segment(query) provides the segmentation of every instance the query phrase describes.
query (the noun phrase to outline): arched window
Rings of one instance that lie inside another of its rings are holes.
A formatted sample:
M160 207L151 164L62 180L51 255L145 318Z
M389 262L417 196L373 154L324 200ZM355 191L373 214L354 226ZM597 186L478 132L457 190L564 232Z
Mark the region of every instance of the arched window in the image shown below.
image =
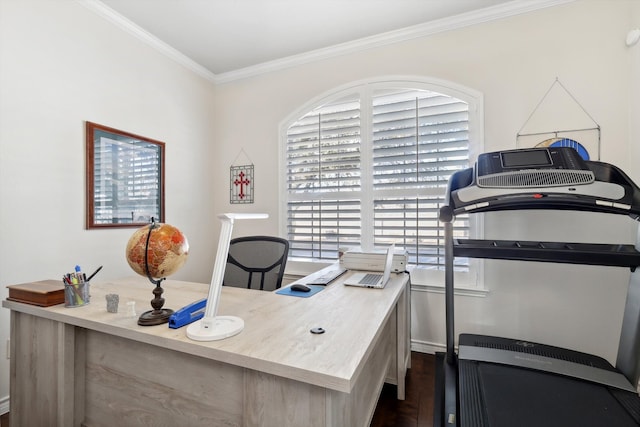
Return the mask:
M438 211L443 202L449 176L455 171L469 167L471 156L482 150L482 96L476 92L450 83L428 79L399 79L371 80L338 89L307 104L284 122L281 131L284 148L282 170L285 190L283 200L283 225L290 244L290 258L316 261L337 259L339 248L360 246L365 250L381 249L392 243L409 254L409 263L423 269L442 270L444 263L444 235L438 220ZM476 237L474 226L467 217L458 217L455 223L455 235L459 238ZM456 258L456 271L469 272L469 260Z

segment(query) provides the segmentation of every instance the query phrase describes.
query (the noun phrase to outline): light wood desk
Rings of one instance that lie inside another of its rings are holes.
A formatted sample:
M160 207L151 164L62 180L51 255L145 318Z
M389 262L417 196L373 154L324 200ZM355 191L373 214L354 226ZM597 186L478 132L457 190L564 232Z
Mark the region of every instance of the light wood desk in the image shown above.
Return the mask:
M398 384L398 398L404 399L404 377L410 361L409 326L409 279L405 274L394 275L384 290L353 288L341 284L348 273L308 299L260 291L223 287L219 315L234 315L245 319L245 329L238 335L221 341L196 342L186 338L186 328L171 329L166 325L145 327L137 325L137 317L127 318L124 313L126 301L135 301L138 314L149 309L153 286L144 278L131 278L105 283L92 283L90 305L68 309L61 305L45 308L7 301L2 304L11 311L10 426L93 426L179 426L352 427L369 425L384 381ZM177 309L206 296L209 285L168 280L163 281L165 308ZM118 293L120 298L120 313L107 313L105 298L106 293ZM322 327L327 331L319 336L309 333L312 327Z

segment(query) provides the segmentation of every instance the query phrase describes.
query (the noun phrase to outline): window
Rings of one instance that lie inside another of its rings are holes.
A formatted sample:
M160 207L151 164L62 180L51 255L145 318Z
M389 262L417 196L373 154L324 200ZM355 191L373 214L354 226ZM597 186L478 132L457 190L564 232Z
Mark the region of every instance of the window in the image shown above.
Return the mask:
M283 124L283 169L286 191L283 204L286 234L290 242L290 258L314 261L337 259L339 248L361 246L366 250L380 249L392 243L408 252L410 264L422 270L442 271L444 266L444 234L438 219L438 212L443 203L448 179L453 172L469 167L471 154L480 149L480 95L439 82L411 81L376 82L371 81L337 91L308 105ZM459 216L454 224L456 238L477 237L477 226L467 217ZM473 266L468 259L455 258L456 272L467 274L473 272Z

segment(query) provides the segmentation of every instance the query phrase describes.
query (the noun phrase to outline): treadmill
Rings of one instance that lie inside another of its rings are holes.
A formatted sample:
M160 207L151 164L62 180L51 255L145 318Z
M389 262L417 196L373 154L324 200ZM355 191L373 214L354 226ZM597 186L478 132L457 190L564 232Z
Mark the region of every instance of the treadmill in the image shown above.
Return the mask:
M640 426L640 400L636 388L640 374L640 269L640 241L634 245L494 240L457 239L453 237L453 222L458 214L527 209L586 211L625 215L637 221L640 216L640 190L622 170L608 163L583 160L572 147L548 147L502 151L480 154L474 167L454 173L449 180L445 203L439 214L445 233L446 353L436 353L436 378L434 427L616 427ZM631 272L615 368L602 357L519 339L461 333L455 352L453 261L455 257L465 257L628 267Z

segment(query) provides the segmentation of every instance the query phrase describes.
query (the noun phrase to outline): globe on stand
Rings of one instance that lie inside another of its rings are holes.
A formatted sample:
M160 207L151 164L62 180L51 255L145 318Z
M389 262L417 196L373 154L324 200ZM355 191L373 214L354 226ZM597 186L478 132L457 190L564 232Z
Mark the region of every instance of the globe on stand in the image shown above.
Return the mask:
M165 300L161 296L163 292L161 283L168 276L178 271L184 264L188 258L189 244L183 233L174 226L163 223L157 223L152 219L151 223L135 231L128 241L126 249L126 258L129 265L136 273L148 278L155 286L153 293L155 297L151 302L152 310L142 313L138 320L138 324L144 326L158 325L167 322L174 310L163 308Z

